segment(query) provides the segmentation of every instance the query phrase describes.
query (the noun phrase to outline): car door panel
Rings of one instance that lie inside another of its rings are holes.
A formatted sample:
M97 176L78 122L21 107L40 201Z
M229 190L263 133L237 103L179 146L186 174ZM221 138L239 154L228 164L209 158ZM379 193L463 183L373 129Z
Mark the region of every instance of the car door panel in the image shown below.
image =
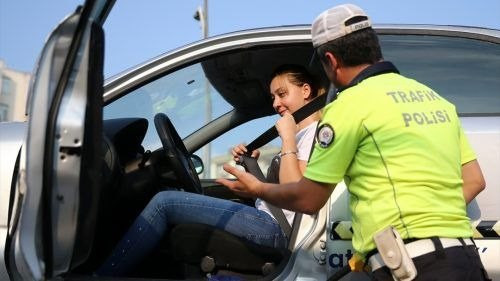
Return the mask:
M35 239L35 233L41 233L40 226L37 222L38 213L41 209L42 183L40 176L43 174L44 150L39 148L45 145L46 123L48 119L48 112L54 93L58 78L61 74L67 52L78 22L78 15L72 15L56 29L48 40L39 60L39 64L36 70L36 79L33 83L29 104L31 103L28 133L21 158L20 179L18 183L23 199L22 207L19 224L19 230L16 234L15 242L15 261L23 278L41 279L44 274L42 267L39 261L44 259L41 246Z
M93 238L93 228L97 206L100 179L99 150L102 133L102 80L103 36L102 27L90 20L92 3L70 16L57 27L49 38L40 58L32 88L30 101L28 136L23 146L18 189L23 197L18 229L13 240L15 265L21 277L27 280L40 280L64 273L87 257Z

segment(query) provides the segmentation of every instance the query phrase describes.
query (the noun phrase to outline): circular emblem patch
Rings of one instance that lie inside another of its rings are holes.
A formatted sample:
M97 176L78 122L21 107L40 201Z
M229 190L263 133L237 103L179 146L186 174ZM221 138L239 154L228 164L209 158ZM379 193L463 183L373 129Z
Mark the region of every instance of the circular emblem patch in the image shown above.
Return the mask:
M335 133L332 127L328 124L323 124L318 128L316 136L317 142L320 146L320 147L324 148L328 147L331 143L333 143L335 137Z

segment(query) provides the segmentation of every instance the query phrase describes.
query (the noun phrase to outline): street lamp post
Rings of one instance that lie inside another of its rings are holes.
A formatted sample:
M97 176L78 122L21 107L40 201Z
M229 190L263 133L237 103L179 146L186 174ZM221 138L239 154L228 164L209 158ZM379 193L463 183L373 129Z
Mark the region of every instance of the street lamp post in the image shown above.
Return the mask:
M196 13L195 11L194 19L200 22L202 33L203 38L208 38L208 0L203 0L203 8L198 6ZM211 121L212 117L212 106L210 92L210 84L207 78L205 78L205 118L207 123ZM203 147L203 155L202 157L205 164L205 169L204 174L205 178L210 177L211 155L211 144L209 143Z
M208 5L207 1L209 0L204 0L203 3L203 7L199 6L198 6L196 11L193 17L195 20L199 21L201 26L202 32L202 37L207 39L208 35Z

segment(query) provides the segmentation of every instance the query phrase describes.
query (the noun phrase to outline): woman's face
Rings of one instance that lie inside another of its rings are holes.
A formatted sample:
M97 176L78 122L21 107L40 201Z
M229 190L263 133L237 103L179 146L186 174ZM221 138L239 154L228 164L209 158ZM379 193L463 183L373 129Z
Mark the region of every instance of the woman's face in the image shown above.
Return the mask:
M307 83L302 86L295 85L289 81L289 77L286 73L273 78L271 82L270 87L271 97L273 101L273 107L281 117L286 112L293 113L307 103L310 95L311 89Z

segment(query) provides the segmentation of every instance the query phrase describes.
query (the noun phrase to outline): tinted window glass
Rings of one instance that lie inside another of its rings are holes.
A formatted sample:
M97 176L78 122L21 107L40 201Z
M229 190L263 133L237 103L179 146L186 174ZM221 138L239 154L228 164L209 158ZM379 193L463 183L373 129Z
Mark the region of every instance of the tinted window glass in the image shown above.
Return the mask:
M402 74L413 78L431 87L442 96L456 105L458 113L464 115L500 113L500 48L498 44L469 39L435 36L395 35L380 36L384 59L394 62Z
M171 120L181 138L183 138L212 120L233 109L217 92L207 81L203 70L200 64L195 64L171 73L139 88L106 106L104 109L104 119L118 118L137 117L147 118L149 122L148 130L143 145L145 149L153 150L162 146L156 132L154 125L154 115L161 112L166 114Z

